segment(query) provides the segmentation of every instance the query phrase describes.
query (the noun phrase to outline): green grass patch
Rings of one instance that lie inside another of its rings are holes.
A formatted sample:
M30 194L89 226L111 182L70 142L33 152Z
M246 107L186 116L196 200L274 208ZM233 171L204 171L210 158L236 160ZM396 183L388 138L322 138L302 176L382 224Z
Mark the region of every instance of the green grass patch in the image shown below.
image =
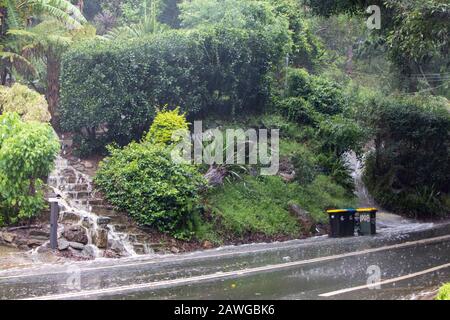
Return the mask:
M287 235L294 236L299 233L299 226L295 218L288 213L288 202L293 199L289 197L294 193L292 186L286 184L278 177L247 177L240 181L227 183L223 186L214 190L208 197L208 203L212 213L226 231L232 233L238 237L250 233L260 233L268 236L283 235Z
M289 213L289 203L295 203L309 212L316 222L327 222L327 216L325 212L326 208L349 207L355 205L355 201L347 196L345 190L331 181L329 177L319 175L311 184L303 185L296 183L287 183L277 176L260 176L256 177L246 176L241 180L226 183L222 186L211 191L205 200L205 205L210 216L207 222L200 223L196 233L198 239L221 243L225 237L234 237L238 238L253 234L258 234L270 237L285 236L294 238L300 236L303 230L296 217Z

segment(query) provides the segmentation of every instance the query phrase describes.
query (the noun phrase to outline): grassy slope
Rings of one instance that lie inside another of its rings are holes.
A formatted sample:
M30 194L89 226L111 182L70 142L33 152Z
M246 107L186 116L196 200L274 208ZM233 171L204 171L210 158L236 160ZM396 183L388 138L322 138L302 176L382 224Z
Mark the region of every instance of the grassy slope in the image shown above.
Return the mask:
M243 238L253 235L260 235L267 238L279 239L284 237L289 238L296 238L308 232L304 231L297 218L289 212L289 204L294 203L311 213L312 218L317 222L326 222L327 216L324 209L340 207L350 207L355 205L355 199L349 196L345 189L335 184L330 177L319 174L311 184L301 184L296 181L289 183L284 182L280 176L256 176L244 175L241 180L228 181L222 187L213 189L205 199L205 207L207 208L208 222L200 222L197 231L197 237L201 240L208 240L215 243L223 243L225 239ZM296 151L308 148L306 144L298 142L302 138L292 135L301 133L301 129L291 127L289 136L283 138L280 143L280 158L288 158Z

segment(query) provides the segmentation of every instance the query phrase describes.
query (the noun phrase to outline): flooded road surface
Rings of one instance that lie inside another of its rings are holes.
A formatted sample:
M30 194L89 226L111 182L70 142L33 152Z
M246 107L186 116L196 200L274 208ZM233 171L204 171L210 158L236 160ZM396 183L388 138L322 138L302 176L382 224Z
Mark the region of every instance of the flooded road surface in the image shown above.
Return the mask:
M411 223L391 228L383 228L377 236L334 239L323 237L279 243L237 246L180 255L144 256L114 260L99 259L91 262L39 265L32 268L0 271L0 299L243 299L403 299L439 284L450 279L450 224L435 225ZM381 289L366 288L368 282L381 282Z

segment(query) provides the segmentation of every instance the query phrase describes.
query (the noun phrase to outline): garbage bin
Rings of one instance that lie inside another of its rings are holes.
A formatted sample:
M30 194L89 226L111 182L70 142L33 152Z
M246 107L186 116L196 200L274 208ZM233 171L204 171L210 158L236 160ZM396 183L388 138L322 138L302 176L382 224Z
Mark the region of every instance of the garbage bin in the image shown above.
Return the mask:
M362 208L357 210L358 219L358 234L361 235L375 235L376 233L376 214L378 210L375 208Z
M355 228L355 219L356 209L338 209L336 210L328 210L327 213L329 214L330 228L329 236L334 238L345 237L349 237L354 236Z

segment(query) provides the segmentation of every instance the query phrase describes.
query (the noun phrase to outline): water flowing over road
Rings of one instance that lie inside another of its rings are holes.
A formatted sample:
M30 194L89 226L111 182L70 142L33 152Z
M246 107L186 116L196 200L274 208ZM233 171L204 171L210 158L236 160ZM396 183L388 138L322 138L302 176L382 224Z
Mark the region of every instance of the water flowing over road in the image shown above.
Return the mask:
M450 224L414 224L399 231L386 228L374 237L362 237L339 239L330 239L326 237L269 244L257 244L223 248L187 254L159 256L151 255L114 260L100 259L94 261L65 264L36 265L32 268L0 271L0 299L342 299L380 299L407 298L413 294L437 286L450 278ZM382 283L379 289L367 288L366 284L372 279Z
M2 270L0 265L0 299L226 299L405 299L416 298L450 279L450 223L422 223L381 211L377 221L378 234L374 236L334 239L325 236L279 243L266 243L224 247L216 249L179 255L162 255L150 254L118 259L101 258L91 261L64 263L36 263ZM356 193L362 206L375 205L361 180L361 167L356 157L350 156L356 187Z

